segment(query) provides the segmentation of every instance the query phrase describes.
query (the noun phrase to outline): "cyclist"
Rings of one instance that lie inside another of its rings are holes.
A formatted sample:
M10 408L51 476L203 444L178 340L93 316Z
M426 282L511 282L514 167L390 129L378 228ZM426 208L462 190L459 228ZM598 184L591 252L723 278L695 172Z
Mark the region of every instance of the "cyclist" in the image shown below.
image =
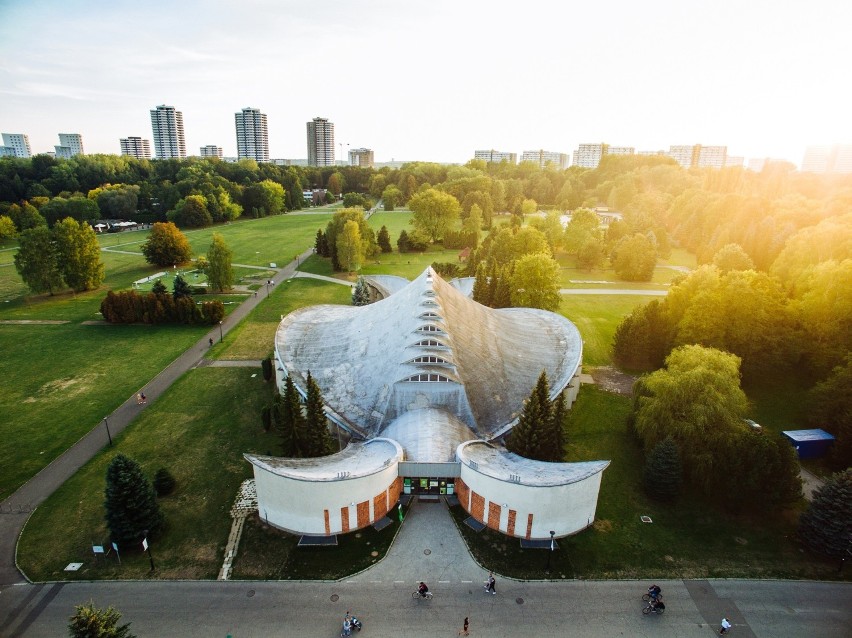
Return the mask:
M427 592L429 591L428 587L422 580L419 584L418 591L421 597L425 597Z
M648 593L652 602L658 601L661 596L661 588L655 584L648 588Z

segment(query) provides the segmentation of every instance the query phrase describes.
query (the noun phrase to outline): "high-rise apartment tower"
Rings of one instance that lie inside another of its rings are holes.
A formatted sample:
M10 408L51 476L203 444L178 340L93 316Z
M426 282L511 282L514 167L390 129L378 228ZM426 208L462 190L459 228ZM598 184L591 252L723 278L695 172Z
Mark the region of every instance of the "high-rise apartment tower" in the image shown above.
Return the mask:
M235 114L235 118L238 159L253 159L258 162L269 162L269 152L267 122L267 115L254 108L244 108L241 112Z
M171 106L161 105L150 111L152 125L155 155L157 159L186 158L186 149L183 118L182 113Z
M139 159L151 159L151 150L150 141L139 137L130 137L120 139L121 155L130 156Z
M60 144L55 147L55 157L60 158L69 159L74 156L84 154L83 148L82 137L80 134L72 133L58 133Z
M318 117L307 123L308 164L311 166L333 166L335 163L334 140L334 124L330 122L326 119Z
M30 158L32 154L27 134L20 134L2 133L3 145L6 150L4 154L22 158ZM8 149L12 149L10 152Z

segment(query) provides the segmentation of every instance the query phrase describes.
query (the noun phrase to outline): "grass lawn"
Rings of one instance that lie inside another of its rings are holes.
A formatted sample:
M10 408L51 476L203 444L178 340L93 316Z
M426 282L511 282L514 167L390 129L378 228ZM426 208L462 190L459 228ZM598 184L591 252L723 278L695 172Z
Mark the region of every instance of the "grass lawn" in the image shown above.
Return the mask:
M611 354L613 336L618 323L636 307L647 303L656 298L636 295L562 295L559 312L570 320L578 327L584 342L583 365L594 366L612 365Z
M270 399L271 387L256 370L237 368L200 368L190 371L147 408L135 423L116 438L114 448L106 448L37 508L28 522L18 547L18 559L23 571L33 580L137 579L149 577L179 579L215 579L220 568L231 524L229 512L241 481L252 476L251 466L241 457L244 452L267 454L275 450L277 440L261 428L260 407ZM109 544L103 507L106 468L116 453L122 453L138 462L150 479L160 467L167 467L177 480L176 492L159 500L167 522L166 531L150 540L157 571L150 575L148 557L139 550L122 552L120 567L113 557L94 561L90 544ZM83 567L77 572L62 571L69 562L83 562Z
M837 563L802 553L792 540L799 510L769 514L747 513L738 516L721 514L698 498L685 494L676 505L663 505L648 499L641 486L643 454L625 427L631 400L590 386L584 386L571 413L568 427L568 460L575 461L609 459L612 464L604 471L595 524L577 535L559 541L560 549L553 554L550 578L655 578L762 577L836 579ZM518 541L488 530L477 534L465 525L458 525L473 553L485 568L516 578L544 578L547 558L547 550L521 550ZM457 507L452 509L455 519L460 522L467 516ZM651 516L653 524L640 522L641 515Z
M298 278L285 281L272 289L268 299L253 310L250 315L226 336L223 344L214 346L211 356L219 359L246 360L262 359L272 355L274 335L282 317L294 310L307 305L330 304L351 305L351 287L314 279ZM257 294L265 296L265 289L261 289Z

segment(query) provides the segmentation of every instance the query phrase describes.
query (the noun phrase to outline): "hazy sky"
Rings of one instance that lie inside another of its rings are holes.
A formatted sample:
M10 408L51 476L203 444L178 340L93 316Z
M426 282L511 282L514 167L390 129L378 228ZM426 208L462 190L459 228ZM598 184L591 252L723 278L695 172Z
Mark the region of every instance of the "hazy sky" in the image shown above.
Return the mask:
M576 1L503 0L0 0L0 132L28 133L33 152L52 151L60 132L81 132L86 152L118 153L121 136L152 138L149 110L162 103L183 111L188 154L198 154L200 145L217 144L227 156L236 155L234 113L250 105L268 114L270 154L273 158L306 158L306 121L318 116L331 119L344 154L348 146L373 148L376 161L407 160L466 162L476 149L573 151L580 142L603 142L654 151L675 144L727 145L730 156L785 158L799 164L807 144L852 143L852 3L848 0L598 0Z

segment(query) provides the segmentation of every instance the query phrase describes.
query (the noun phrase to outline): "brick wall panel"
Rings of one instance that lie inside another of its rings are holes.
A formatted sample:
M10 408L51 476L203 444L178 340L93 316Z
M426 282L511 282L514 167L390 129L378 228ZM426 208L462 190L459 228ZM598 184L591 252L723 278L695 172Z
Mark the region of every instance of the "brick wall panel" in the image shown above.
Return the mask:
M500 528L501 506L493 502L489 502L488 513L488 520L487 525L491 528L499 531Z
M515 536L515 526L517 514L515 510L510 509L508 514L507 531L508 536Z
M324 516L325 532L327 536L331 535L330 524L330 517L329 510L325 509L324 512Z
M364 501L357 504L357 527L362 528L370 524L370 501Z
M485 501L483 496L480 495L475 492L471 491L471 505L470 514L477 520L481 522L486 523L484 508Z
M348 533L350 529L349 514L349 507L341 507L341 527L342 533Z
M374 497L373 502L373 508L374 516L373 521L376 521L386 515L388 511L388 496L386 491Z
M528 516L526 535L525 537L528 539L531 537L531 532L533 521L533 515L531 512Z

